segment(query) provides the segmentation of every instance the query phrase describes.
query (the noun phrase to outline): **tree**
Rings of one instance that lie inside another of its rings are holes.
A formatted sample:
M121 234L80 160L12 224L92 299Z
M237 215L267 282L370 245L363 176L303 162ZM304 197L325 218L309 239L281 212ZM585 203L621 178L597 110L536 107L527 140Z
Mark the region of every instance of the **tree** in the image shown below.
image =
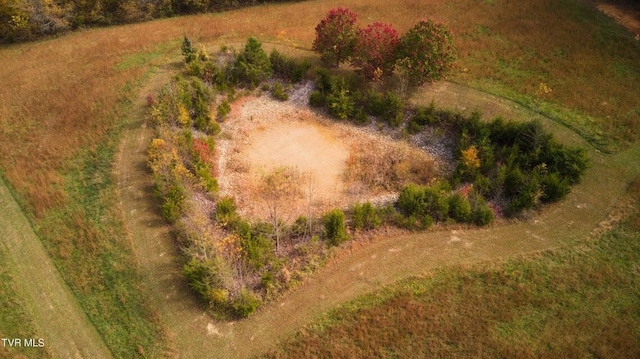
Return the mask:
M356 24L357 22L357 15L346 8L338 8L330 10L327 15L315 28L316 33L316 37L313 43L313 50L320 53L322 61L327 64L336 66L350 58L353 52L356 41L358 29Z
M391 74L393 70L395 52L399 41L398 33L391 24L385 24L378 22L369 25L364 29L359 30L351 62L354 67L360 68L364 75L368 79L378 79L383 75Z
M185 36L183 40L181 48L182 54L185 60L185 63L189 64L190 63L196 59L196 50L193 46L191 40L187 37Z
M437 81L443 78L452 67L457 55L454 43L450 32L445 25L429 20L423 20L418 23L403 36L400 39L397 49L396 59L398 60L397 64L402 67L401 71L405 72L409 80L412 85L419 85L429 82Z
M269 78L272 74L271 64L269 58L262 48L260 43L257 39L250 37L247 42L243 51L237 56L234 68L234 74L237 79L249 83L253 88L261 82Z
M325 228L325 236L331 246L335 246L349 239L345 224L345 216L343 211L339 209L335 209L323 217L323 220Z
M300 193L298 173L292 167L280 167L263 177L259 187L259 194L267 206L269 214L269 221L272 226L276 247L276 251L279 247L280 238L286 226L286 222L291 219L286 217L292 213L287 213L286 209L290 206L292 201L299 197Z

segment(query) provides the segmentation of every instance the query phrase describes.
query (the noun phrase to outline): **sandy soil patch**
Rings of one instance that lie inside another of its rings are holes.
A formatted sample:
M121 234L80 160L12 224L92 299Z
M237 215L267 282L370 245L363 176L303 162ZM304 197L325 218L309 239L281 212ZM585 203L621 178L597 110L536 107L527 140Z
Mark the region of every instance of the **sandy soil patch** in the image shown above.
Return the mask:
M219 159L218 163L220 196L233 196L236 200L240 213L252 219L266 219L268 215L268 204L260 188L266 177L280 169L287 169L288 179L297 189L296 194L283 199L287 214L283 214L283 219L291 220L300 215L318 215L336 207L345 208L356 202L366 202L381 203L395 199L400 188L409 182L430 182L439 172L438 161L426 152L401 140L396 140L376 130L375 126L357 127L329 119L309 109L303 101L295 101L306 88L299 88L292 93L293 100L281 103L266 96L245 98L233 104L230 116L222 125L222 133L218 142Z
M287 124L280 122L276 122L268 128L260 127L250 136L251 144L242 152L245 152L255 174L268 173L281 166L294 168L301 173L312 174L317 185L317 190L321 193L327 194L338 190L342 181L341 177L347 167L346 162L349 157L349 150L333 136L328 129L311 122L292 122Z

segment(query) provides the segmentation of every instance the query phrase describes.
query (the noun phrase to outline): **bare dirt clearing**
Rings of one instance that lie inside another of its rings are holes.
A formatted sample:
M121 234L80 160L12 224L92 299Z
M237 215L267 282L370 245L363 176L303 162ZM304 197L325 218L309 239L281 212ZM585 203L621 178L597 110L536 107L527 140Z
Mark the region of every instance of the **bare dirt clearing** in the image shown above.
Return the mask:
M369 201L378 203L393 199L402 185L412 182L427 182L437 175L442 161L434 158L426 152L403 141L395 140L369 127L355 127L328 119L294 101L280 102L264 97L249 97L234 104L230 117L222 125L222 135L218 142L219 156L218 160L220 195L234 197L242 214L251 218L265 218L264 206L261 200L260 181L268 174L282 167L293 169L295 185L299 187L299 198L288 198L288 208L294 215L307 214L311 204L311 213L317 215L337 207L344 208L353 203Z

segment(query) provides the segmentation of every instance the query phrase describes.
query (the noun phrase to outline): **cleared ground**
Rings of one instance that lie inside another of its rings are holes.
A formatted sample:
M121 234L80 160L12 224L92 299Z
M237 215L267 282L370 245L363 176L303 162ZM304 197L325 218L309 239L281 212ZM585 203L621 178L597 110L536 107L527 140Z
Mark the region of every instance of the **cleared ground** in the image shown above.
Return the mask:
M229 117L222 125L222 132L217 143L220 154L218 163L219 173L220 195L234 197L242 214L251 218L266 220L267 210L262 191L264 177L280 168L288 168L292 174L291 183L298 194L286 198L286 208L292 217L312 214L318 216L334 208L346 208L357 202L363 203L367 201L378 203L394 198L401 186L411 182L426 183L438 175L438 159L434 159L424 151L401 140L393 140L389 135L375 129L375 125L360 127L339 123L311 110L306 104L311 83L292 92L292 98L302 98L301 101L282 102L271 99L267 95L257 98L251 97L237 101Z

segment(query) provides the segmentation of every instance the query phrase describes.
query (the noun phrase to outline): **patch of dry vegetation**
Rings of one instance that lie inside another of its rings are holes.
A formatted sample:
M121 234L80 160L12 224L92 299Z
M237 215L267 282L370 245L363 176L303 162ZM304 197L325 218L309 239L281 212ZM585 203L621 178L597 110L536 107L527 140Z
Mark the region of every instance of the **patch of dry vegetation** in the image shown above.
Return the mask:
M398 192L404 187L412 183L428 184L438 176L439 172L433 158L421 150L408 145L399 143L382 151L379 141L371 139L366 139L353 144L351 152L347 162L347 169L345 173L346 182L361 183L366 188L375 192L381 191L386 192Z

